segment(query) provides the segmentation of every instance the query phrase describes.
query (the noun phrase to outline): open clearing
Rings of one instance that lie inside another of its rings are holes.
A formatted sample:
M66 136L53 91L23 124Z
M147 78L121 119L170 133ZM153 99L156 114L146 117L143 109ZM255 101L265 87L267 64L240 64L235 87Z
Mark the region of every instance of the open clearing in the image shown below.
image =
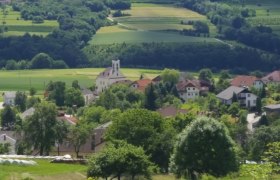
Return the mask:
M216 42L216 40L211 38L198 37L194 37L184 36L175 31L186 29L193 29L192 25L185 25L181 24L181 21L193 21L198 20L205 21L209 24L210 28L210 33L213 37L216 33L216 27L209 22L206 17L200 14L185 8L177 7L173 5L169 4L159 4L137 3L133 3L131 9L123 11L124 14L129 14L129 16L126 16L115 18L110 17L111 20L116 20L119 24L114 26L103 27L99 30L90 43L96 45L101 44L124 43L122 42L131 43L154 42Z
M28 91L32 87L36 88L37 91L43 91L50 80L51 81L61 81L65 82L67 86L71 86L72 80L78 80L80 85L84 87L88 87L93 86L97 75L105 69L103 68L88 68L84 69L70 69L48 70L27 70L5 71L0 71L0 91L5 91L9 90L18 91ZM130 69L122 68L121 71L128 79L133 80L139 79L142 73L146 78L152 78L160 74L160 70L136 69Z
M20 12L14 11L13 11L11 7L8 6L5 11L6 11L7 15L5 17L3 10L0 11L0 20L1 24L0 28L2 28L7 27L8 31L4 32L4 36L19 36L23 35L27 32L31 34L41 35L45 36L46 35L50 32L56 27L58 27L58 22L56 21L44 20L44 23L36 24L31 22L33 21L29 20L25 20L21 19Z
M260 25L260 24L269 26L272 28L273 32L279 35L280 35L280 1L278 0L248 0L250 1L246 2L246 7L251 8L256 10L256 17L248 18L249 22L253 25Z

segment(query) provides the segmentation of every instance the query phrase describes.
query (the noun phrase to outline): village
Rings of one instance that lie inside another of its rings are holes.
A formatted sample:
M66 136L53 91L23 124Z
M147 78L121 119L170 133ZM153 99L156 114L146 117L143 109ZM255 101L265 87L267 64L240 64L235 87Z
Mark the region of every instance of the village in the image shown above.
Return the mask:
M80 90L84 100L84 106L94 106L95 102L107 91L113 86L120 85L128 86L132 90L144 95L148 87L155 86L164 81L171 84L175 83L177 98L182 102L176 103L166 103L156 109L151 108L159 113L164 118L174 118L181 114L194 113L183 104L188 104L195 103L199 97L207 97L208 93L213 93L214 82L206 77L202 78L186 77L184 73L175 74L175 82L173 78L174 74L159 75L152 79L148 79L144 77L140 77L138 81L132 81L126 78L121 72L120 60L112 60L112 67L108 67L104 71L100 73L96 80L96 85L93 91L86 88L81 88ZM220 103L230 108L232 104L236 104L242 109L247 110L247 118L246 118L248 130L250 132L254 131L254 127L258 127L263 116L272 117L279 117L280 113L280 104L268 104L260 107L262 95L269 85L280 85L280 71L275 71L260 78L255 76L239 75L223 80L228 82L227 86L214 96ZM79 156L77 152L77 159L89 154L100 151L106 142L104 136L107 129L113 123L110 119L103 123L99 123L91 130L86 139L80 146L78 152L83 155ZM5 154L18 154L18 141L22 139L22 134L16 133L14 128L6 127L2 119L2 125L0 133L0 144L9 144L9 149ZM74 155L77 151L75 146L66 136L62 143L56 142L50 153L54 155L57 154L56 149L59 148L58 154L69 154ZM62 121L71 126L75 126L79 123L79 119L75 113L69 113L63 109L57 111L57 121ZM3 93L3 107L15 107L16 96L17 92L13 91ZM27 109L18 115L22 121L27 121L29 117L33 115L36 110L35 106ZM215 110L210 109L206 111L202 109L198 108L194 116L199 116L204 115L211 116ZM38 155L39 151L34 149L28 153L34 155ZM215 102L210 102L209 106L215 106ZM168 77L171 82L167 82ZM167 92L164 96L168 96ZM151 100L156 102L156 99Z

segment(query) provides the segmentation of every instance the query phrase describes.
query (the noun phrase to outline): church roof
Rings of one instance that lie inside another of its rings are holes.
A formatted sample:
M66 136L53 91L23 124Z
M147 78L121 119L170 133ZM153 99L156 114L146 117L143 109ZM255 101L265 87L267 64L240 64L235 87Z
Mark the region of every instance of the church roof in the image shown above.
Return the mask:
M111 77L113 73L113 68L111 67L109 67L107 68L96 77L99 78L115 78L117 77ZM120 71L119 74L117 78L125 78L124 77L124 76Z

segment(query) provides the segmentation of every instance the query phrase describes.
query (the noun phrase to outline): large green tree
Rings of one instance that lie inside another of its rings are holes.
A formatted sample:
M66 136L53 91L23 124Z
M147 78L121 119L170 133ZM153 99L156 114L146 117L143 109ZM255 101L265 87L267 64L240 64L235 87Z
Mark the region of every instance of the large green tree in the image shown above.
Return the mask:
M174 153L172 157L172 171L179 176L185 175L189 176L193 179L196 173L207 173L216 176L221 176L225 175L230 172L238 170L238 164L235 150L233 141L230 137L228 131L225 126L217 121L217 120L205 117L201 117L192 122L180 135L174 149Z
M48 99L54 101L57 106L62 106L64 105L65 97L65 90L66 86L65 82L58 81L54 82L50 81L48 85L46 90L48 93Z
M74 148L75 154L76 152L76 157L79 157L79 154L81 146L84 145L89 137L90 131L90 126L89 126L85 124L80 124L82 125L77 125L70 128L70 130L68 138L73 146Z
M164 83L176 84L179 80L180 72L174 69L164 69L161 74L162 79Z
M55 104L46 102L43 102L35 106L35 111L33 115L28 117L27 118L24 122L23 128L24 134L24 138L27 143L35 149L33 150L39 150L40 155L48 155L51 150L51 147L55 145L56 137L56 133L55 128L57 124L57 123L56 117L57 113Z
M114 120L112 124L109 128L106 134L107 140L117 139L118 140L124 140L133 145L143 147L147 155L150 155L151 161L158 165L163 171L167 172L169 160L175 136L175 131L170 123L162 118L158 113L150 111L143 109L130 109L120 115Z
M16 115L13 109L8 105L1 111L1 126L8 130L12 130L15 126L16 120Z
M16 107L18 107L18 109L22 112L26 110L26 106L27 98L26 94L23 92L18 92L20 91L16 92L15 103Z
M85 101L83 96L80 90L81 89L77 89L73 87L69 88L65 91L65 105L71 107L75 105L78 107L84 106L85 105Z
M150 84L145 90L145 98L144 107L149 110L156 110L157 108L156 99L157 101L157 96L154 85L152 84Z
M90 158L89 163L88 174L87 172L88 177L100 177L104 178L113 177L111 178L117 177L118 180L120 180L122 175L131 176L131 179L134 180L137 175L144 175L148 179L150 179L151 170L150 170L153 164L149 161L149 157L145 153L145 152L141 147L137 147L130 144L128 144L124 141L116 141L116 142L108 144L101 152L94 155Z

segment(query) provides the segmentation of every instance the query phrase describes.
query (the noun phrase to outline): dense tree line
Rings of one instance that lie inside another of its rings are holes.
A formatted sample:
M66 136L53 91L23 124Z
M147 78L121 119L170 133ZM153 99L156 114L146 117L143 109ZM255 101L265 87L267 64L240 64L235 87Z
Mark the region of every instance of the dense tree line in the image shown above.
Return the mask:
M80 1L62 0L51 0L47 1L41 0L28 0L26 1L13 1L12 6L15 11L20 11L22 18L26 20L40 21L47 20L57 20L60 26L54 30L49 35L45 37L27 34L21 37L0 37L0 66L4 67L6 65L6 61L12 59L16 61L25 60L30 61L36 54L43 53L49 54L53 59L62 60L70 67L84 67L88 65L87 58L81 50L101 26L108 25L111 23L106 19L109 13L109 7L111 6L117 9L124 9L130 7L130 2L121 0L112 2L110 0L105 2L97 0L84 0Z
M222 3L226 0L217 1L217 2L210 0L183 0L182 5L183 6L203 14L207 16L210 21L217 26L221 37L227 39L236 40L249 46L269 51L271 52L280 53L280 37L275 34L273 34L271 28L261 25L258 27L253 27L248 23L247 23L245 18L255 16L256 14L255 10L244 7L240 8L231 6L224 3ZM235 1L241 3L243 2Z
M233 48L226 45L218 44L206 44L202 43L192 44L166 43L154 43L130 44L122 43L124 44L97 46L90 46L85 50L93 66L105 66L109 65L112 58L119 58L122 62L122 66L131 67L161 68L166 67L187 70L189 69L194 70L198 70L207 67L214 70L227 69L235 70L237 72L249 70L257 70L270 71L273 69L280 67L279 57L277 56L267 54L253 49L240 47L235 47Z

